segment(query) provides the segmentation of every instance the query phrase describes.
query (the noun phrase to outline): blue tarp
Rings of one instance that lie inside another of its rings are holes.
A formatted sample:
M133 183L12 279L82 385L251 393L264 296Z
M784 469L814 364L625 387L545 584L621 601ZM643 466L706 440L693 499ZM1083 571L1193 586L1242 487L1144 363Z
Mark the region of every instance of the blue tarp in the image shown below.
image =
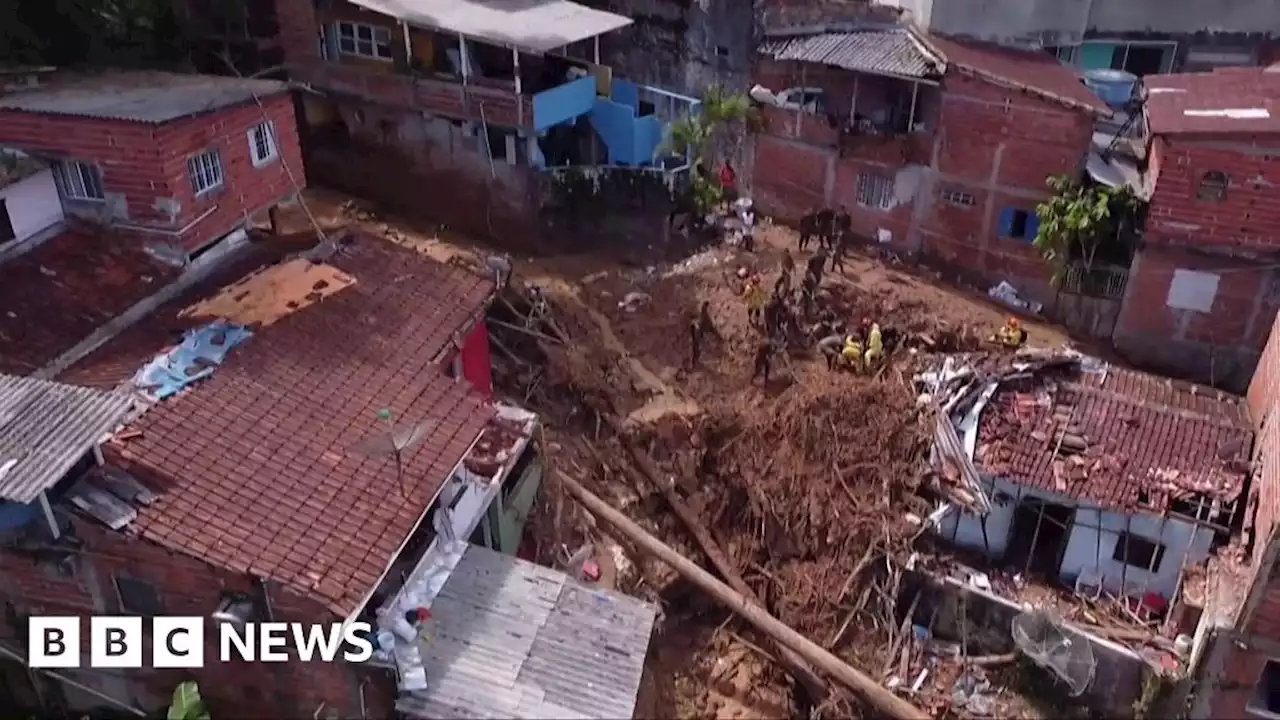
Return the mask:
M188 331L181 344L158 356L138 371L134 379L135 386L146 391L158 400L162 400L178 393L193 383L212 374L215 368L224 361L229 351L252 336L252 332L245 327L218 320L202 327Z

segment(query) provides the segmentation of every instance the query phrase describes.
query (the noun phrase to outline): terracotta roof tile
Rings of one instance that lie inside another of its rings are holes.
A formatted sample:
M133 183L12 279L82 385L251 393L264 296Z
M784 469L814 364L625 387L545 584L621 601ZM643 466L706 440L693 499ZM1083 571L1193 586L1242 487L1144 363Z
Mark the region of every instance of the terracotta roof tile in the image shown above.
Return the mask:
M340 616L356 609L451 472L493 415L493 408L467 385L445 377L431 362L462 326L482 308L493 286L485 279L448 267L378 239L362 236L332 264L357 279L356 283L259 331L235 350L213 375L184 393L157 405L131 427L144 435L112 445L113 459L163 493L157 503L141 509L134 527L144 537L215 564L268 577L318 597ZM376 415L385 407L402 423L435 422L435 431L402 454L402 474L392 456L360 454L360 441L387 431Z
M1095 114L1109 115L1110 111L1104 102L1083 84L1081 75L1046 53L1005 47L988 43L929 35L925 39L944 56L950 64L989 80L994 80L1022 88L1054 102Z
M1280 133L1280 73L1262 68L1229 68L1206 73L1149 76L1145 78L1147 118L1151 133L1161 135L1184 134L1237 134Z
M981 414L976 461L985 472L1002 476L1015 483L1079 499L1102 508L1160 513L1176 500L1190 499L1196 493L1231 504L1243 490L1253 433L1238 399L1191 393L1157 378L1114 368L1108 370L1106 382L1088 375L1061 382L1032 379L1004 383ZM1063 433L1084 439L1084 450L1058 449Z
M96 329L160 289L178 272L153 260L138 245L107 233L73 228L0 265L0 372L24 376L35 372L89 336Z

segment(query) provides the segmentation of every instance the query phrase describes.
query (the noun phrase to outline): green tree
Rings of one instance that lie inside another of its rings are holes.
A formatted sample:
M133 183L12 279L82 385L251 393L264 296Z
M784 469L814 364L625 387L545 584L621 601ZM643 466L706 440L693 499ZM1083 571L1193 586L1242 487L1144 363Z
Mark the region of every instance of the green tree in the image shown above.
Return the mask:
M1121 238L1122 230L1131 223L1140 203L1139 199L1129 187L1112 188L1094 184L1083 184L1065 176L1052 176L1046 182L1055 195L1037 208L1040 224L1034 244L1052 270L1052 282L1056 285L1060 283L1070 262L1078 261L1087 273L1091 271L1100 248L1109 243L1124 242Z
M210 715L199 692L198 686L195 681L187 681L182 683L175 689L171 705L168 711L166 720L210 720Z
M716 155L738 150L748 131L755 129L760 121L759 111L747 95L730 93L720 86L712 86L705 91L701 103L694 109L683 114L670 126L664 145L668 152L678 153L687 151L692 167L691 177L693 197L698 213L707 212L722 200L723 194L717 180L702 171L714 163Z
M186 55L172 3L165 0L47 0L43 3L20 0L0 0L0 67L47 66L64 67L164 67L179 65Z

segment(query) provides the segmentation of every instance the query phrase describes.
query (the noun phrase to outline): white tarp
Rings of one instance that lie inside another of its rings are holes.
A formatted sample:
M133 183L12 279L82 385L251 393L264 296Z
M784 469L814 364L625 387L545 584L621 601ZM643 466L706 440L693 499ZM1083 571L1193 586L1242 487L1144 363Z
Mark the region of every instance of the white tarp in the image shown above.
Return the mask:
M537 53L542 53L630 25L633 21L627 17L591 8L566 0L351 0L358 6L405 21L410 24L459 34L469 38Z

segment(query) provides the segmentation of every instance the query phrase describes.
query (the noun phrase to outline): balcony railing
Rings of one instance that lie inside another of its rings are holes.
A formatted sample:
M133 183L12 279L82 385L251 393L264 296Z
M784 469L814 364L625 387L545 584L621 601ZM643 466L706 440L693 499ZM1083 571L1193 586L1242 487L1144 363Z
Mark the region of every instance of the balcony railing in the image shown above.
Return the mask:
M1072 264L1065 269L1061 286L1062 292L1106 299L1123 299L1129 276L1129 269L1116 266L1107 266L1088 268L1081 264Z

